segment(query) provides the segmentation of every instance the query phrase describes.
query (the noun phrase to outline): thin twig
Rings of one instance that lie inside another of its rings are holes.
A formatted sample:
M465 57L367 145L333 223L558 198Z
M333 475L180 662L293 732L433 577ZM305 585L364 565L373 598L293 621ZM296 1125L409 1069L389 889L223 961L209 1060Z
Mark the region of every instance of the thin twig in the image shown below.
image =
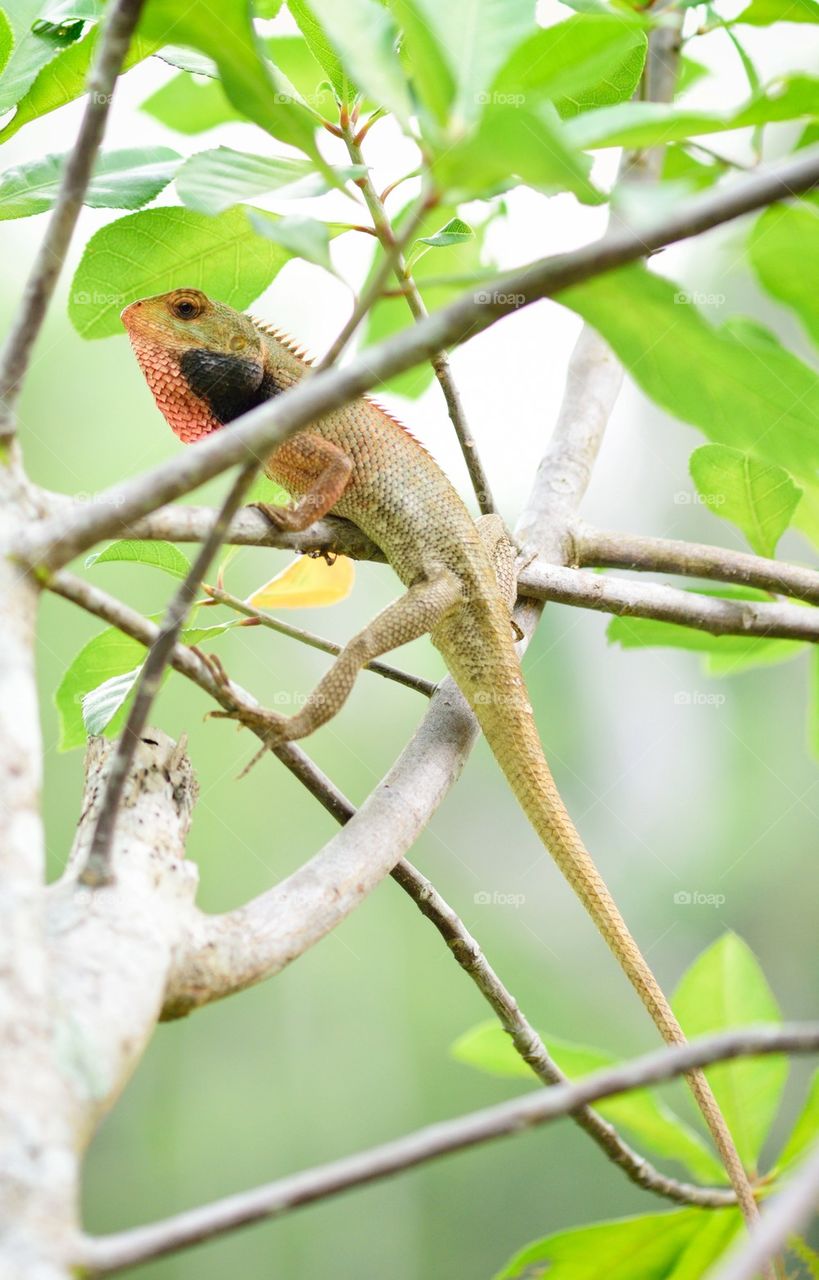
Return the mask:
M8 437L14 433L14 410L28 365L32 348L41 327L69 246L103 136L117 78L145 0L114 0L107 13L87 85L88 94L77 139L65 165L53 211L30 274L11 330L0 356L0 437Z
M203 589L213 601L223 604L262 626L328 654L337 655L342 652L343 646L304 629L295 627L260 610L224 590L204 584ZM375 660L365 663L365 669L429 697L435 692L435 683L386 663Z
M599 530L579 525L571 533L574 564L581 567L607 567L676 574L750 586L776 594L782 594L819 605L819 571L790 563L711 545L692 543L682 540Z
M154 699L159 689L163 674L179 636L183 623L199 589L204 575L223 541L225 530L255 478L259 465L255 461L244 466L235 480L189 571L169 605L155 641L151 646L137 681L133 702L118 742L106 779L106 784L86 863L78 879L87 886L97 887L111 882L110 857L116 820L126 781Z
M358 181L385 255L378 274L380 278L386 262L389 270L394 273L416 323L426 318L428 314L425 304L405 259L403 250L410 237L402 233L400 244L396 244L396 234L382 198L377 192L365 164L361 148L363 131L356 136L348 126L344 131L344 138L352 163L365 166L365 176ZM487 514L496 510L488 479L480 459L445 351L441 349L430 357L430 361L444 396L448 412L461 448L472 486L482 513Z
M66 516L46 519L20 534L13 549L17 558L28 565L58 568L96 542L160 506L187 493L248 456L266 457L277 444L318 418L370 390L375 385L488 328L513 310L638 259L664 246L697 235L751 211L814 188L819 182L819 147L803 150L779 165L694 197L637 229L619 225L597 242L570 253L554 256L499 278L499 289L479 299L470 291L414 326L373 347L346 365L300 381L296 386L235 420L229 432L215 432L156 468L99 493L96 501Z
M819 609L783 602L774 603L729 599L681 590L662 583L643 583L547 563L540 559L526 567L519 577L520 590L525 595L623 616L648 618L705 631L711 634L792 639L819 643Z
M796 1024L791 1026L750 1028L719 1033L683 1045L671 1046L590 1075L583 1080L520 1096L503 1103L430 1126L368 1150L208 1204L143 1227L100 1238L84 1238L78 1245L77 1263L98 1277L204 1242L222 1234L419 1165L441 1156L551 1122L593 1102L671 1079L697 1068L739 1057L779 1053L812 1053L819 1050L819 1024Z
M335 340L315 367L316 374L332 366L342 353L361 322L381 296L387 280L393 273L402 257L402 251L411 240L428 210L433 207L434 199L424 196L416 204L410 213L400 236L384 247L384 255L369 285L361 294L348 320ZM372 231L377 237L375 229L365 228Z

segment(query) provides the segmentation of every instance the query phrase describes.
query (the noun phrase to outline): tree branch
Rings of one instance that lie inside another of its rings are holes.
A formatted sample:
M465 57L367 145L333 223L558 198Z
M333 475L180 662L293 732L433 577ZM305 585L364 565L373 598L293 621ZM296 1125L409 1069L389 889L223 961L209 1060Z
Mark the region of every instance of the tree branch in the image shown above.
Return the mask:
M819 604L819 572L803 566L709 545L642 535L598 530L579 524L572 531L572 562L579 567L607 567L667 573L741 584Z
M29 361L31 349L37 337L64 261L103 136L117 78L143 5L143 0L114 0L105 17L99 44L87 84L88 94L77 139L65 165L53 211L40 246L10 333L0 355L0 439L14 433L13 413Z
M225 531L256 476L259 464L255 461L244 466L234 481L190 569L171 601L138 678L133 701L108 772L105 792L90 847L87 862L79 876L83 885L95 888L108 883L110 876L110 860L114 829L120 802L137 746L142 737L152 703L159 689L164 671L171 657L189 609L198 591L204 575L222 543Z
M55 517L20 535L14 552L22 562L57 569L102 538L193 489L248 456L265 457L274 446L304 426L372 388L376 384L485 329L518 307L506 299L521 294L524 305L644 256L668 244L691 237L755 209L813 188L819 181L819 147L813 147L763 173L741 178L727 187L701 194L638 230L618 226L595 243L568 254L553 257L499 278L497 290L481 292L482 302L471 292L341 367L301 381L297 386L234 421L229 432L216 432L155 469L113 487L69 518Z
M684 1045L666 1048L588 1076L578 1082L562 1084L424 1128L380 1146L177 1215L159 1222L98 1239L84 1239L79 1248L77 1261L95 1275L106 1275L216 1237L230 1231L419 1165L440 1156L551 1122L592 1102L671 1079L697 1068L743 1056L779 1053L811 1053L819 1050L819 1024L797 1024L780 1028L763 1027L718 1033Z
M625 616L649 618L709 632L714 635L737 635L788 638L816 643L819 639L819 610L794 604L731 600L683 591L661 583L641 583L551 564L539 559L520 573L519 584L522 593L537 598Z

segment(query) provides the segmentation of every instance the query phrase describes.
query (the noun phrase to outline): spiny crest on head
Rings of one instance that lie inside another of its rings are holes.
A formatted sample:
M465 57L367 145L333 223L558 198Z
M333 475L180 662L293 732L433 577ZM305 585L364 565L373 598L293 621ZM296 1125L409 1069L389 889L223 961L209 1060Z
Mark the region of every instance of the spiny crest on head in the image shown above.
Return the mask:
M309 366L313 366L313 358L307 354L305 348L297 343L289 334L253 316L249 316L251 320L257 330L272 337L281 345L304 364Z

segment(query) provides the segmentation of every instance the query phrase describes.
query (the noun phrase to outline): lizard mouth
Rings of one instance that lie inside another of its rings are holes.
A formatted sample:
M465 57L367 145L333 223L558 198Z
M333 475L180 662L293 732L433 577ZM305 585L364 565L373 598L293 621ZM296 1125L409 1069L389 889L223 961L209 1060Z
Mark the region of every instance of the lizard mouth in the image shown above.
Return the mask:
M129 334L140 329L140 318L144 321L144 316L140 317L140 312L142 308L142 300L132 302L120 312L120 319Z

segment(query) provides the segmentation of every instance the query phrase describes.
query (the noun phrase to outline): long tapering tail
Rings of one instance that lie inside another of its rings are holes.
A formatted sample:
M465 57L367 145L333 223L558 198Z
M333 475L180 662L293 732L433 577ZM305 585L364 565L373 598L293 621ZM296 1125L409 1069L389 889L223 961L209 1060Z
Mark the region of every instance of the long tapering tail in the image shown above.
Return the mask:
M451 671L472 706L491 749L523 811L596 925L667 1043L677 1044L685 1040L684 1033L573 823L560 796L542 749L512 641L483 614L478 632L494 652L483 651L481 661L464 662L462 645L439 644ZM759 1216L754 1194L724 1117L703 1072L699 1070L687 1074L688 1082L712 1135L746 1220L753 1221ZM495 647L486 631L498 636Z

